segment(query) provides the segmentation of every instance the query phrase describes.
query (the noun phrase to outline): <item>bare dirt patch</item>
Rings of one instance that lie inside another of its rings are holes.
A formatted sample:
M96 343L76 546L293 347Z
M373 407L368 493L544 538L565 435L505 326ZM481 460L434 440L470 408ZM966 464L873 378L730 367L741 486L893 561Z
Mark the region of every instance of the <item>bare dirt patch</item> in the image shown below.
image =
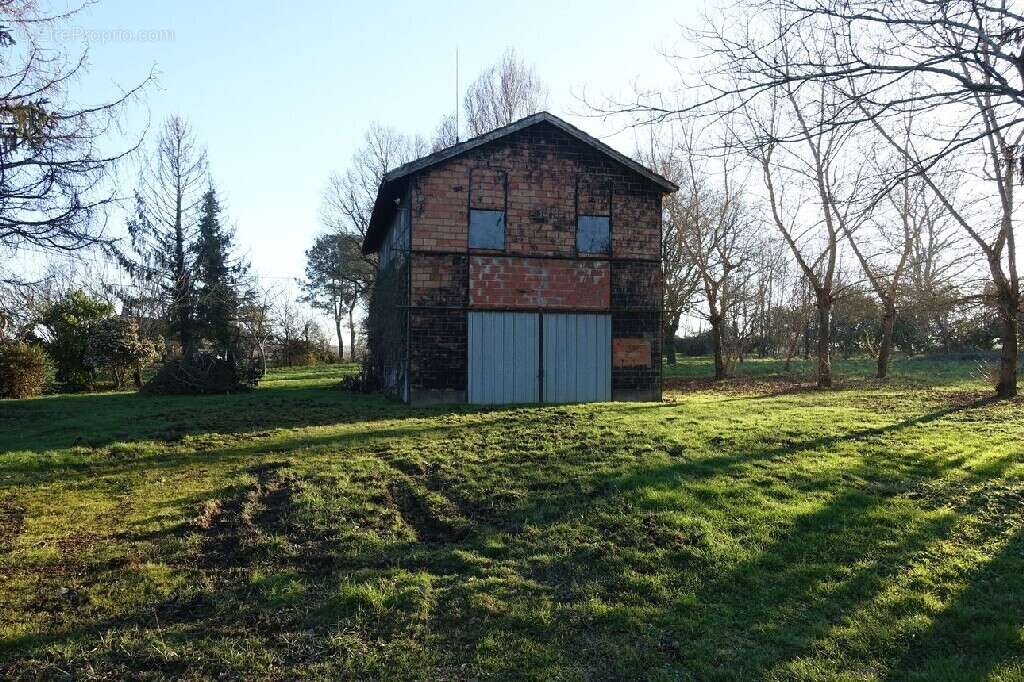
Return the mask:
M202 563L209 567L240 567L246 563L242 548L244 536L259 532L274 533L284 531L287 512L291 505L292 491L298 480L294 475L280 476L277 471L286 463L276 462L251 467L248 472L257 478L255 484L229 497L207 501L201 507L194 523L196 530L202 534Z
M807 377L796 375L790 376L737 377L716 381L710 378L696 378L668 377L663 380L663 390L689 393L700 392L709 392L747 395L751 394L764 395L801 392L816 389L815 384Z
M239 496L226 499L219 499L206 502L201 509L195 524L202 533L202 551L201 560L203 565L209 567L221 566L228 567L238 564L240 560L242 500Z
M16 540L24 530L24 522L26 509L10 499L8 500L0 500L0 554L10 552Z

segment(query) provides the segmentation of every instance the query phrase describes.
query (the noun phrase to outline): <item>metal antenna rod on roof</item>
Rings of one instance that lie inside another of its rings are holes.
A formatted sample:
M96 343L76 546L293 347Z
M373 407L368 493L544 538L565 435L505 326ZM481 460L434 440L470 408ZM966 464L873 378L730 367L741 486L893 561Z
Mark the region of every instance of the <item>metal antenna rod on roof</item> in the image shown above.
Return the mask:
M455 65L455 141L458 145L460 136L459 123L459 51L458 46L456 46Z

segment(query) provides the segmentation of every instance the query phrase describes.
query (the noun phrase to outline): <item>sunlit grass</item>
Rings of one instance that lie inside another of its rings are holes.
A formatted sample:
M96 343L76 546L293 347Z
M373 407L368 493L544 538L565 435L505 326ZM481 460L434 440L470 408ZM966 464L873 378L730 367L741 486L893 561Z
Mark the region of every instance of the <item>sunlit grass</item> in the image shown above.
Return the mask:
M470 679L1019 679L1024 677L1024 404L985 401L986 387L974 363L901 360L891 382L872 381L870 361L837 362L840 389L823 393L798 382L694 386L669 392L662 403L532 407L411 409L377 396L351 395L330 388L349 366L274 370L255 393L197 398L112 394L46 397L0 405L0 678L99 677ZM678 374L706 377L709 362L687 359Z
M999 361L995 355L978 354L977 356L945 357L917 356L913 357L897 356L891 361L889 377L897 381L921 383L930 385L968 383L983 383L988 381L988 370ZM732 375L737 378L787 377L812 379L817 367L817 360L813 357L806 359L800 356L791 359L788 368L783 358L749 356L732 365ZM691 379L713 376L713 367L709 357L678 356L675 365L666 364L664 370L665 377ZM867 357L843 358L833 358L833 369L838 379L855 380L874 378L877 370L876 360Z

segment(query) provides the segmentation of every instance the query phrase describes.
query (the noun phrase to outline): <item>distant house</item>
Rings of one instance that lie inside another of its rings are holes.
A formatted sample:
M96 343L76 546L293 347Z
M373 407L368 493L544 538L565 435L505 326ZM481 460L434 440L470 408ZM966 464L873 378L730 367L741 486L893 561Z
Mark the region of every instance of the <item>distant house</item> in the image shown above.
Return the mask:
M414 404L460 402L484 404L661 399L660 333L662 309L661 232L662 196L677 189L676 185L551 114L543 112L396 168L383 178L362 250L379 254L379 271L369 316L371 362L389 393Z

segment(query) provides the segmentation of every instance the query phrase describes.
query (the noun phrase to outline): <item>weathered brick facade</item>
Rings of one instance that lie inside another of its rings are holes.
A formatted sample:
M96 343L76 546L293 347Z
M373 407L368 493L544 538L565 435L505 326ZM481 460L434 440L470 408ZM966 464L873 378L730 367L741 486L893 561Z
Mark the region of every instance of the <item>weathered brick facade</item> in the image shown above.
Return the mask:
M411 401L420 403L437 402L461 402L465 400L467 364L466 346L467 334L467 318L464 310L424 309L413 309L409 311L410 323L410 351L409 364Z
M661 370L661 342L662 274L660 262L630 261L613 262L612 274L613 398L620 400L649 400L660 394ZM637 343L622 344L622 340L641 342L649 349L647 362L640 362L636 354Z
M549 123L539 122L414 172L405 180L403 200L409 207L408 393L413 401L465 400L467 381L467 311L494 310L605 312L612 316L612 392L615 399L655 399L660 397L661 233L661 196L666 190L598 148ZM470 210L505 211L504 249L470 249L469 242ZM577 222L580 215L609 217L610 250L603 254L577 254Z
M492 308L605 311L609 309L610 295L610 269L608 261L551 259L514 256L474 256L470 256L469 285L469 298L471 307Z
M411 285L411 306L422 306L454 307L461 308L468 304L467 271L468 254L445 254L417 253L412 260Z

